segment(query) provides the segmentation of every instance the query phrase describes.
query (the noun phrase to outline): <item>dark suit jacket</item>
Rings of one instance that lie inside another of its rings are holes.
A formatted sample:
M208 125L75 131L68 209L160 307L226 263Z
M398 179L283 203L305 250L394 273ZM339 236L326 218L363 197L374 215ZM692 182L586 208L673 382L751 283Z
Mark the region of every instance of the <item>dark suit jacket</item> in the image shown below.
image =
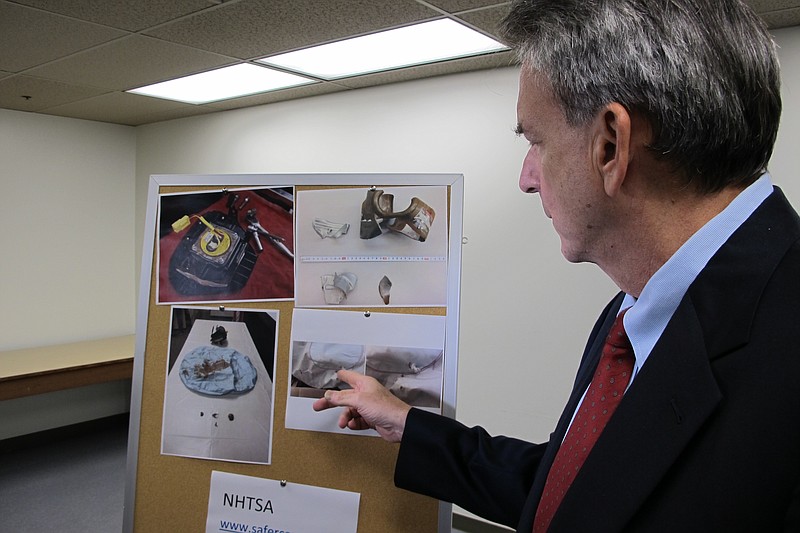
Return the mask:
M568 533L637 531L678 533L800 531L800 219L777 188L718 251L692 285L583 466L553 520L550 531ZM621 293L608 305L592 330L575 382L574 389L549 443L537 445L506 437L490 437L482 428L468 428L447 418L414 409L410 412L397 462L394 480L398 486L455 503L478 515L529 533L549 468L582 393L588 385L600 355L602 341L622 301Z

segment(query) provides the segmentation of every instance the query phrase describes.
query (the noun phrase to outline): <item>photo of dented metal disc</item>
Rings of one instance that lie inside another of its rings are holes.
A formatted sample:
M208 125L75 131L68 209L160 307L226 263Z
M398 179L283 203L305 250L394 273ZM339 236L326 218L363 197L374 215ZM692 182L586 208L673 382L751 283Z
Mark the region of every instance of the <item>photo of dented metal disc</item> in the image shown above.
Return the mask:
M345 369L362 371L364 363L364 345L315 342L294 342L292 358L293 364L292 376L307 386L320 389L338 387L342 385L336 374L337 370Z
M253 389L257 380L257 371L248 357L231 348L227 348L215 346L200 346L187 353L180 365L180 379L188 389L201 394L213 396L220 396L228 394L244 394Z

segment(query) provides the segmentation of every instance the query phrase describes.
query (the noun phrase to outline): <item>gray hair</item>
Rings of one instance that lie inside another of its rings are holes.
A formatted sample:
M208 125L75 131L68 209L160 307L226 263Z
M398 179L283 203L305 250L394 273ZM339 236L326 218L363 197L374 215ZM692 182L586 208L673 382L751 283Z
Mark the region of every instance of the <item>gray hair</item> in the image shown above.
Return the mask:
M617 102L630 111L641 112L650 122L654 134L649 146L660 159L668 162L699 192L715 192L731 185L746 186L765 171L773 148L781 114L780 77L774 42L759 18L739 0L514 0L501 29L505 41L516 50L522 64L547 78L569 124L586 124L606 103Z

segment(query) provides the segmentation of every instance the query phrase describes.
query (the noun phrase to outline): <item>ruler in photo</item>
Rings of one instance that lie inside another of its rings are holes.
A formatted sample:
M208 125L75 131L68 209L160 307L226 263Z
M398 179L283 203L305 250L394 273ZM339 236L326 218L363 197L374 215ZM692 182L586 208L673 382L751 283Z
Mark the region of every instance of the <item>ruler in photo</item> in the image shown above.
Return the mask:
M314 255L312 256L300 256L300 262L307 263L346 262L439 262L446 262L446 256L425 256L371 255L353 255L323 256Z

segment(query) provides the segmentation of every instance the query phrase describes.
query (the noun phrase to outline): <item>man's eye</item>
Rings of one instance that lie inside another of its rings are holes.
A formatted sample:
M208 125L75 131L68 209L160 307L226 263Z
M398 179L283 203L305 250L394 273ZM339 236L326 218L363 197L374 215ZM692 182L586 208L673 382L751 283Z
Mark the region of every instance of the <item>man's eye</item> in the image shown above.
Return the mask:
M521 137L525 139L529 144L529 145L534 146L540 144L540 140L533 138L529 136L530 134L525 132L521 125L517 125L514 130L514 132L517 137Z

